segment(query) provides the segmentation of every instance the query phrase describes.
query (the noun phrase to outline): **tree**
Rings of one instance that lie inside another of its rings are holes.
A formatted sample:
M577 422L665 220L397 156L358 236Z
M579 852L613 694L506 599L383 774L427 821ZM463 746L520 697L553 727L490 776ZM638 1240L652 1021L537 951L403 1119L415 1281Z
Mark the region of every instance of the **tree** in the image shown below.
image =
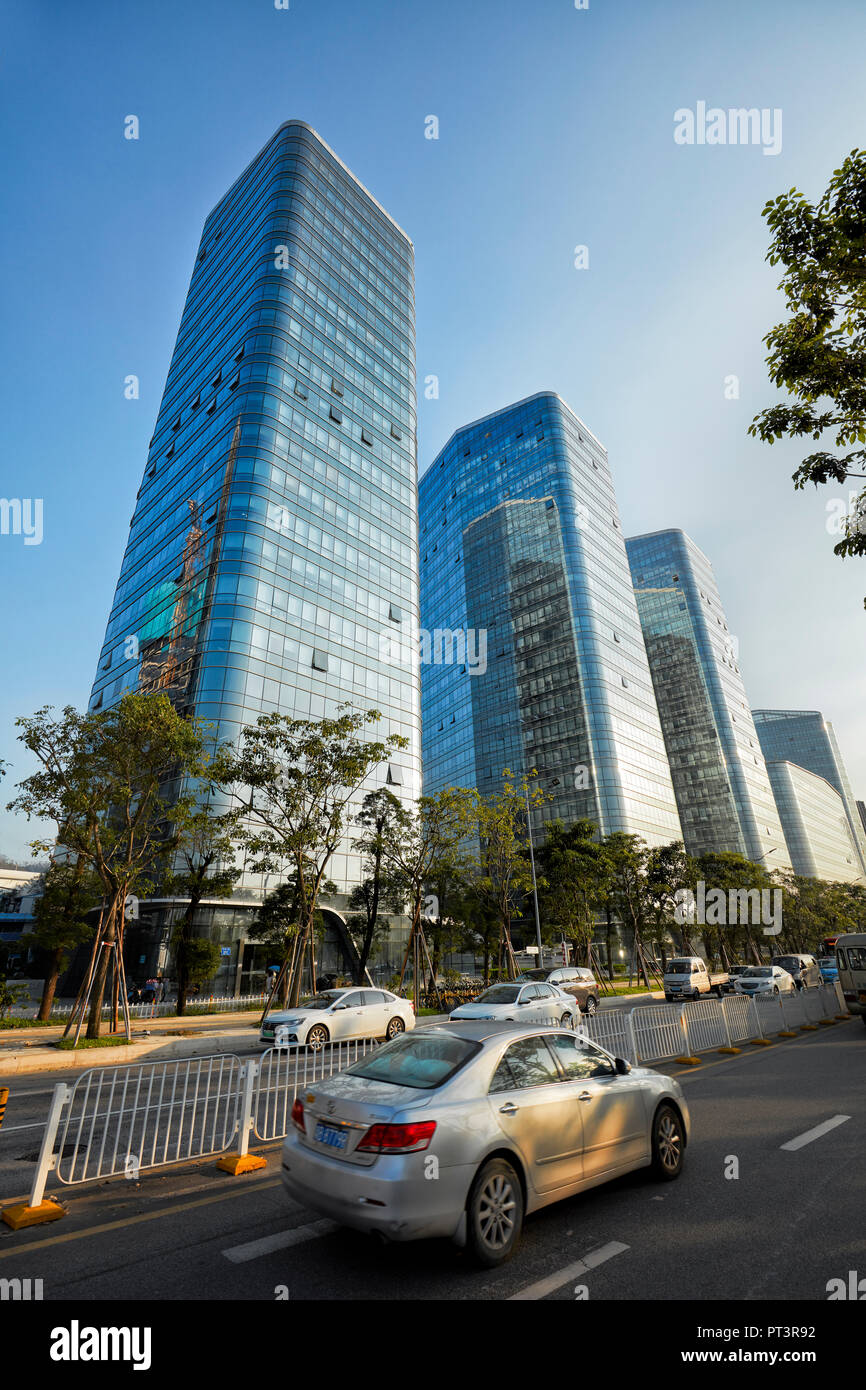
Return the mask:
M188 993L191 986L203 983L215 973L220 961L219 947L210 952L202 948L212 944L196 934L195 918L204 897L226 899L231 897L242 871L234 862L237 816L231 813L216 815L207 803L192 811L178 827L178 840L174 867L163 880L162 889L167 896L187 899L183 915L172 931L171 948L177 975L177 1014L182 1017L186 1010ZM210 971L204 969L210 961Z
M350 926L357 931L361 941L355 983L363 983L375 940L387 930L387 923L382 927L379 917L383 897L393 900L394 884L387 876L385 866L385 851L387 845L398 829L401 813L401 802L386 788L378 788L366 794L356 821L363 833L353 841L353 849L361 853L365 878L352 889L348 905L354 914L350 920Z
M92 983L87 1038L98 1038L110 955L115 957L114 991L115 1023L127 897L151 893L165 872L211 780L204 724L182 718L165 695L129 693L109 709L81 713L68 706L56 720L49 706L16 722L20 739L42 767L19 784L19 794L7 808L54 822L66 856L90 866L101 882L103 909L87 977ZM36 843L33 848L49 849L48 843ZM74 1010L67 1032L78 1017Z
M494 912L499 923L501 952L504 952L506 972L509 979L515 978L516 972L510 927L532 886L527 819L527 797L531 808L541 805L548 797L537 785L531 788L529 778L524 777L518 783L509 769L504 769L502 791L485 796L474 793L474 818L477 837L477 851L467 864L468 879L479 902L485 910Z
M695 891L697 871L696 861L685 850L682 842L675 841L668 844L651 848L646 858L646 878L652 933L653 948L660 952L664 962L667 938L675 930L676 914L686 891ZM678 928L682 936L682 926Z
M611 868L606 900L611 910L631 932L634 948L635 972L638 977L642 976L646 987L650 988L650 981L643 955L642 945L651 911L651 901L646 878L648 851L646 844L639 836L615 831L604 840L604 846Z
M706 893L714 889L723 891L729 903L731 893L760 891L778 886L764 865L750 860L736 852L709 852L696 856L697 879L704 882ZM724 966L733 963L730 959L731 955L751 956L754 962L761 963L761 954L756 938L756 930L762 930L756 922L728 921L725 925L701 924L700 931L710 955L719 957Z
M772 405L755 417L748 432L770 445L784 436L820 442L829 431L838 454L822 447L807 456L792 476L797 488L866 477L866 189L866 151L854 150L834 173L820 201L813 206L795 187L767 203L762 213L773 235L766 258L770 264L786 267L779 288L784 291L790 317L766 334L767 363L772 384L787 391L794 401ZM861 490L847 516L844 536L833 548L838 556L866 555L866 490Z
M581 818L567 826L558 820L546 824L544 841L537 853L539 872L539 895L545 920L556 925L570 944L574 964L589 964L596 915L603 903L611 876L611 864L597 837L597 825L591 819Z
M8 1010L16 1005L25 1004L29 1001L29 988L25 985L8 985L5 976L0 975L0 1020L4 1019Z
M340 844L349 822L350 806L371 771L409 741L402 735L391 735L382 741L369 741L361 737L362 731L382 718L378 710L351 713L342 705L336 716L319 721L295 720L275 712L258 716L257 723L242 730L240 752L226 755L220 763L220 775L232 786L246 823L242 835L254 872L282 871L287 864L297 877L300 943L290 988L290 1005L296 1006L300 998L301 971L305 952L310 948L311 984L315 990L314 917L330 860Z
M66 965L69 953L93 935L94 927L87 920L89 912L99 902L100 882L80 857L75 863L55 859L44 874L42 894L36 898L33 909L35 924L33 931L21 937L22 948L42 951L48 957L41 1000L37 1018L44 1021L49 1019L59 978Z
M270 956L280 967L277 978L281 1003L287 1005L290 979L288 968L292 959L298 935L300 910L300 892L296 877L290 877L265 896L258 910L256 920L247 930L248 938L266 946ZM321 892L328 895L337 892L337 886L328 879L322 883ZM322 926L321 913L316 914L316 927ZM272 1000L268 999L262 1018L266 1016Z
M400 805L391 835L383 843L383 864L394 889L408 905L411 926L409 940L401 974L401 984L411 950L413 962L413 990L416 1013L420 1005L420 986L424 965L421 952L421 920L426 886L435 866L444 859L457 856L472 820L473 794L461 788L446 787L434 795L420 798L416 807L409 809Z

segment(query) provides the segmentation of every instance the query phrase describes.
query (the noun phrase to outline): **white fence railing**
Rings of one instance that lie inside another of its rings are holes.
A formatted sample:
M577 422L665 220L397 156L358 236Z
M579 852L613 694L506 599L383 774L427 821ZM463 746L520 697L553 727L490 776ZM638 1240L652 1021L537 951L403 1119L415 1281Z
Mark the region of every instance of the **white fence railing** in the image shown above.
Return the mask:
M28 1205L39 1206L51 1171L66 1186L118 1175L137 1177L139 1172L223 1153L236 1141L240 1157L247 1155L251 1134L263 1143L280 1138L287 1133L295 1094L346 1068L381 1044L378 1039L356 1039L332 1043L317 1051L297 1047L269 1048L257 1059L242 1060L230 1054L94 1069L84 1072L73 1085L59 1084L54 1090ZM578 1027L608 1051L636 1065L658 1062L810 1027L848 1014L838 986L824 986L792 996L757 999L740 995L680 1004L645 1005L631 1010L608 1009L580 1021Z
M252 1105L252 1129L258 1139L264 1142L282 1137L288 1132L292 1102L297 1094L336 1072L341 1071L380 1045L380 1039L371 1038L347 1040L330 1044L314 1052L298 1046L268 1049L255 1065L256 1075Z
M269 997L265 994L250 994L241 996L212 996L190 995L187 999L187 1015L195 1015L196 1010L205 1009L209 1012L223 1012L246 1011L262 1008ZM129 1004L130 1017L138 1020L176 1015L178 1002L174 999L160 1002ZM51 1020L61 1021L70 1017L74 1004L63 1004L52 1007ZM102 1019L111 1017L112 1007L109 1003L102 1006ZM118 1005L118 1014L122 1017L122 1006Z

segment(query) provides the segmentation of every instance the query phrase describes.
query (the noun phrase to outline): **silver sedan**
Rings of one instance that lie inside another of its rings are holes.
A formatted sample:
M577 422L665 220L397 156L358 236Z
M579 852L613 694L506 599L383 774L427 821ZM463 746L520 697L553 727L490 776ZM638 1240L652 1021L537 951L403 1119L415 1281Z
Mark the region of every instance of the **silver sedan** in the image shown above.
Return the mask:
M469 1021L416 1029L297 1096L282 1154L282 1178L290 1196L339 1222L396 1241L448 1236L489 1268L512 1255L526 1214L646 1165L663 1181L679 1177L689 1132L689 1112L677 1080L615 1058L579 1033Z
M481 993L475 1001L456 1007L450 1015L451 1020L477 1020L515 1022L522 1025L531 1023L553 1026L572 1027L581 1014L577 1000L553 983L518 982L493 985Z

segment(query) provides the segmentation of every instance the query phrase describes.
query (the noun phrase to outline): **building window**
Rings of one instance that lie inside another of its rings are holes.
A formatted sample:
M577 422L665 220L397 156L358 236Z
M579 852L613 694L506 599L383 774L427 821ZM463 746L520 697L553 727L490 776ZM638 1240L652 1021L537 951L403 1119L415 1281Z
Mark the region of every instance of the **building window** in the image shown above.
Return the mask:
M217 374L212 383L214 388L217 388L220 384L222 380L222 373L220 369Z
M245 347L242 345L239 351L235 356L235 361L238 362L244 357L245 353Z
M397 440L402 440L402 435L400 431L391 423L390 429L391 437Z
M211 415L216 411L216 400L214 399L208 407L206 414Z
M179 415L172 426L173 431L177 431L181 428L182 417Z
M330 408L329 414L332 421L338 424L342 424L343 418L342 414L333 404Z
M313 669L324 672L328 672L328 658L327 653L319 649L313 649L311 665Z
M621 683L624 688L629 688L629 683L625 677L621 677Z
M239 382L239 375L238 373L229 384L229 389L234 390L238 386Z
M396 604L392 603L389 606L389 620L396 623L400 623L402 620L402 611Z
M621 641L619 634L615 631L613 631L613 639L618 645Z
M301 399L306 401L308 398L308 394L304 386L300 381L296 381L294 387L294 394Z
M366 429L362 428L361 433L361 438L362 442L369 447L372 447L373 443L372 437Z
M171 458L175 451L175 446L173 442L168 449L166 455L167 458Z
M397 764L389 763L387 773L387 782L392 785L402 786L402 770Z
M331 385L331 389L334 394L342 398L344 394L343 389L336 378L332 378Z
M192 410L197 409L200 404L201 400L200 393L195 399L192 404Z

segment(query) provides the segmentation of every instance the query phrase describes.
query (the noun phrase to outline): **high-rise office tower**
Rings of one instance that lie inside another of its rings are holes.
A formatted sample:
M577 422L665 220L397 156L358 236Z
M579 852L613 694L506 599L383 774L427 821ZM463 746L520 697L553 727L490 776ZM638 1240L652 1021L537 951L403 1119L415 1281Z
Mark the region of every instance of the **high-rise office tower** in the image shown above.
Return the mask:
M736 644L729 631L710 561L681 530L667 530L627 539L626 546L687 850L693 853L724 851L740 853L772 870L790 868L790 857L738 665Z
M866 836L832 724L817 710L753 710L754 722L765 758L774 761L784 760L797 765L825 779L841 798L851 835L857 848L860 872L866 873Z
M395 669L383 656L382 634L418 613L413 245L405 233L309 125L293 120L280 128L207 216L132 522L91 699L92 709L116 700L124 689L165 690L182 710L213 721L221 738L233 739L263 711L316 720L346 701L356 710L379 708L383 719L372 735L404 734L410 746L371 779L410 799L420 792L420 682L416 662ZM346 840L328 870L342 893L360 880L359 865ZM265 886L247 878L250 891Z
M768 759L766 764L794 870L797 874L835 882L864 882L858 850L851 833L843 801L838 792L823 778L792 762Z
M606 450L558 395L543 391L455 431L419 484L423 741L425 791L449 785L477 786L485 794L500 789L504 767L518 774L537 770L540 786L552 797L534 819L590 817L604 834L623 830L656 845L680 838L680 826L632 588Z

